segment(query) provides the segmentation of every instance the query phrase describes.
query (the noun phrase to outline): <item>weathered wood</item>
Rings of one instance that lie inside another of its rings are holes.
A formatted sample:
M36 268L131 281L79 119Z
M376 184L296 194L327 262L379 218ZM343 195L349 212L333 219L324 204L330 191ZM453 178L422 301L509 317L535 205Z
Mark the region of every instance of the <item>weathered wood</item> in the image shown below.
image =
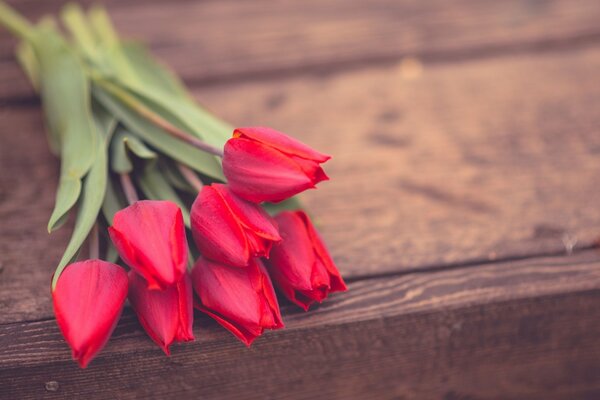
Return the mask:
M404 64L313 79L299 78L273 82L239 84L199 90L196 96L236 124L266 124L287 131L335 157L326 168L332 179L304 196L346 278L491 260L557 253L590 245L600 236L600 209L597 204L600 181L600 143L594 129L600 124L600 89L596 84L600 61L600 51L593 48L570 52L475 61L456 64L425 66L419 77L411 78ZM0 124L7 133L0 136L0 258L5 270L0 275L0 303L6 304L0 322L36 319L50 315L49 278L69 235L66 229L48 236L44 229L53 203L58 165L47 149L39 109L2 109Z
M193 86L197 98L238 125L261 124L277 127L334 156L326 168L333 180L304 197L351 288L306 315L288 304L284 306L285 331L269 332L248 350L207 317L198 317L195 343L177 346L167 359L142 331L131 310L127 310L111 342L86 371L76 368L53 320L49 292L49 278L69 236L68 228L48 236L44 228L53 203L58 164L47 150L38 106L11 56L14 41L0 31L0 335L0 399L79 398L227 398L288 399L321 397L347 399L529 399L600 398L600 253L587 250L600 236L599 192L600 184L600 141L596 133L600 122L600 49L595 45L600 35L600 3L592 0L492 1L374 1L310 0L303 2L177 1L106 0L120 30L149 42L155 53L174 67ZM12 1L31 18L55 10L62 0ZM538 258L533 256L568 253L575 249L575 255Z
M285 130L335 157L325 166L332 179L304 196L343 271L350 277L388 272L569 251L573 247L592 245L600 236L600 209L596 203L600 195L600 141L596 130L600 123L599 48L574 51L491 59L440 65L422 65L422 70L405 62L392 67L374 68L311 79L299 78L283 82L238 84L212 89L198 89L197 97L239 125L263 124Z
M193 395L197 398L292 399L316 397L340 399L411 399L415 398L522 399L594 398L600 394L600 309L600 254L590 250L570 257L559 257L454 269L440 272L363 280L351 283L349 292L334 296L316 310L305 313L286 307L284 315L286 330L268 333L248 350L228 333L208 319L201 318L196 325L197 342L176 346L169 359L142 333L132 314L127 312L110 343L87 370L80 370L69 359L69 352L52 320L0 325L0 397L8 399L73 398L180 398Z
M236 79L267 77L295 72L317 71L361 66L374 62L389 62L408 55L433 60L483 54L529 50L541 47L563 47L569 43L600 39L600 2L593 0L549 0L533 1L461 0L457 1L373 0L366 2L350 2L343 0L307 0L300 2L278 1L209 1L127 2L111 0L106 3L120 31L149 43L157 55L171 65L187 82L209 84ZM11 59L14 42L5 32L0 32L0 57L5 63L0 69L9 71L0 75L0 101L32 94L22 77L6 60ZM33 20L46 13L55 13L64 0L13 1L12 3Z

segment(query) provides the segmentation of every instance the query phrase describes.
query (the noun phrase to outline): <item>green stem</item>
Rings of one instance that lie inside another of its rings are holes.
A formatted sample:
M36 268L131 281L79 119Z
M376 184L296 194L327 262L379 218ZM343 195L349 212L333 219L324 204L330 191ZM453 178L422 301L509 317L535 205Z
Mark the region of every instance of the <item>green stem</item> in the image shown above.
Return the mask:
M129 174L127 173L120 173L120 179L122 188L129 205L131 205L138 201L139 199L134 185Z
M184 178L193 188L199 192L201 191L204 185L203 183L193 170L181 163L177 163L177 167Z
M33 40L34 36L33 32L34 28L31 24L12 8L0 0L0 24L5 26L9 31L21 39L31 41Z
M209 144L178 128L148 108L125 90L118 86L104 79L91 75L94 82L102 87L113 95L124 104L132 109L140 115L164 130L172 136L186 142L191 145L201 150L219 157L223 157L223 150Z
M95 223L90 233L89 238L89 258L92 259L99 259L99 236L98 223Z

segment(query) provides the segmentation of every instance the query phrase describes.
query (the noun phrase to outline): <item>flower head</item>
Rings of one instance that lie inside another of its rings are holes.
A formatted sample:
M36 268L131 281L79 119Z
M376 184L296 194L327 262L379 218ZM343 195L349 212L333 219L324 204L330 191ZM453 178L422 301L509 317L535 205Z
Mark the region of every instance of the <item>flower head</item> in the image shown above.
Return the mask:
M77 361L81 368L85 368L107 342L117 323L127 296L128 283L126 271L117 265L96 259L72 263L60 275L52 294L55 316L59 327L65 339L71 348L73 359Z
M173 342L183 342L195 340L192 329L193 319L193 306L192 287L189 275L185 274L179 282L163 290L148 290L146 281L138 274L132 270L129 274L129 300L141 324L153 341L159 345L167 355L171 354L169 348Z
M232 191L247 200L258 203L265 201L278 202L286 199L309 188L314 188L317 183L328 179L320 165L328 160L330 156L320 153L306 145L282 133L269 128L260 127L236 128L232 138L228 140L224 148L223 170Z
M252 261L247 268L232 268L200 257L192 271L192 280L194 289L197 295L196 307L209 315L248 346L267 329L278 329L284 326L281 317L278 303L269 277L265 269L259 261Z
M127 264L147 281L149 289L164 289L180 281L186 269L188 251L184 225L181 211L177 205L169 201L142 200L138 201L115 214L113 224L109 229L110 236L121 258Z
M306 310L315 301L320 302L326 298L330 292L345 291L347 288L340 274L322 240L306 214L302 211L289 212L285 211L276 216L282 238L282 241L272 248L270 259L265 263L275 284L288 299Z
M234 266L243 267L249 264L252 257L263 256L268 257L272 244L280 240L276 225L272 218L259 206L244 200L232 193L226 185L218 184L213 184L209 186L204 186L194 203L191 210L191 222L194 241L203 256L223 264Z

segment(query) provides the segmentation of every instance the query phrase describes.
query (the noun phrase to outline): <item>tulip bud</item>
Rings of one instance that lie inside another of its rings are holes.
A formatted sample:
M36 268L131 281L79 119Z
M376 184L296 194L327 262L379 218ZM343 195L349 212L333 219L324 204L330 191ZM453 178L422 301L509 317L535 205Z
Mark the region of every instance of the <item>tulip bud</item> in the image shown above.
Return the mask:
M257 260L250 263L247 268L231 268L200 257L192 271L192 278L193 286L197 296L195 306L213 318L237 337L248 346L267 329L279 329L284 327L275 293L268 275L262 264Z
M233 266L243 267L249 264L251 258L259 256L268 257L270 249L273 243L279 241L280 237L273 219L258 205L246 201L232 193L226 185L220 184L213 184L209 186L204 186L192 206L191 213L191 224L194 240L202 255L217 262Z
M194 340L192 328L193 322L193 302L192 287L189 275L185 274L179 282L162 291L158 290L148 290L146 281L139 275L132 270L129 274L129 300L131 305L136 313L141 324L153 341L159 345L167 355L171 354L169 348L174 341L181 342Z
M71 348L73 359L77 361L81 368L85 368L107 342L117 323L127 296L128 281L126 271L117 265L100 260L93 259L74 263L67 266L60 276L52 293L55 316L59 327L65 339Z
M322 240L306 214L302 211L291 212L287 211L279 214L275 218L279 226L282 241L273 246L270 259L266 262L268 270L275 284L288 299L306 310L315 301L320 302L326 298L330 292L344 291L348 289L329 254Z
M144 200L138 201L115 214L113 224L109 229L110 236L122 260L147 281L149 289L164 289L180 281L185 272L188 254L187 242L183 220L181 211L177 205L169 201Z
M309 188L314 188L317 183L328 179L319 164L326 162L331 157L318 152L306 145L282 133L269 128L260 127L236 128L232 138L227 141L224 148L223 171L233 192L247 200L257 203L265 201L278 202L288 198Z

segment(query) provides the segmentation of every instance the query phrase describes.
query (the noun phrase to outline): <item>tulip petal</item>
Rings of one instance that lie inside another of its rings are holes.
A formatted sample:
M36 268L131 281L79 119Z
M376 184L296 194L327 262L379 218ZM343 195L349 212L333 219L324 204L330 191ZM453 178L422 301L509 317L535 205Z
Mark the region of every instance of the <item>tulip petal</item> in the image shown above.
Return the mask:
M314 184L297 162L283 153L264 144L246 139L229 139L224 148L223 170L232 191L244 198L253 202L271 201L276 202L281 201L307 189L314 187Z
M329 180L329 177L325 173L321 166L316 162L312 160L307 160L297 157L291 157L299 166L304 172L311 180L313 187L318 183L322 181Z
M305 310L315 301L322 302L330 292L347 290L343 280L322 241L307 215L302 211L284 211L276 216L282 238L281 242L273 246L270 258L265 262L276 285L285 297Z
M190 274L186 273L181 281L177 284L179 303L179 328L175 337L176 341L183 342L196 340L193 333L193 322L194 318L193 311L193 291Z
M198 309L217 321L223 327L228 330L235 336L239 339L248 347L250 347L254 340L258 337L263 333L263 329L260 328L252 330L246 329L244 326L235 324L231 322L222 316L202 306L199 306Z
M320 235L313 225L308 216L303 211L298 211L298 215L303 219L308 233L311 238L316 254L329 273L330 277L330 291L333 292L346 291L347 287L342 277L334 263Z
M107 342L119 319L127 293L128 282L126 272L120 266L99 260L87 260L70 264L61 274L52 293L54 309L58 325L65 339L72 349L73 358L79 363L80 367L85 368L88 364Z
M263 267L253 261L247 268L233 268L200 258L192 270L192 278L194 289L198 296L197 308L211 316L248 346L267 329L277 329L283 327L279 310L272 286Z
M129 273L129 300L142 326L154 342L168 355L170 354L169 346L175 341L190 341L194 339L192 329L193 315L190 311L192 303L191 283L187 274L176 284L164 290L148 290L146 281L132 269Z
M191 214L191 223L194 240L199 250L205 257L223 262L229 265L238 266L246 266L250 257L250 251L244 231L223 198L215 188L214 185L203 187L197 198L192 205Z
M251 230L254 234L272 241L277 241L281 240L276 224L272 217L261 207L247 201L237 196L230 191L226 185L220 184L213 184L212 186L222 198L231 211L231 213L243 227Z
M187 262L187 243L181 210L176 204L169 201L144 200L137 202L115 214L113 224L109 229L110 236L122 259L133 269L144 277L150 289L163 289L180 281L185 271Z
M314 160L320 163L322 163L330 159L331 157L315 150L301 142L283 133L267 127L245 127L236 129L233 134L234 138L239 137L252 139L256 141L264 143L284 153L310 160Z
M259 260L254 261L258 267L257 271L259 278L259 287L254 289L259 293L264 294L262 306L263 308L261 323L262 326L271 327L275 329L283 328L284 326L281 316L279 306L271 280L265 267Z
M287 282L292 282L295 288L301 290L312 290L311 280L312 270L315 260L315 255L310 238L307 234L303 219L293 212L281 212L276 218L283 240L274 246L271 252L270 264L277 265L277 268L272 268L271 272L280 275Z
M258 327L260 320L260 314L257 305L259 301L258 295L250 283L249 268L232 268L224 265L218 264L208 260L204 260L194 271L200 275L202 284L200 288L195 287L204 307L212 310L217 313L226 317L233 317L239 323L245 326Z

